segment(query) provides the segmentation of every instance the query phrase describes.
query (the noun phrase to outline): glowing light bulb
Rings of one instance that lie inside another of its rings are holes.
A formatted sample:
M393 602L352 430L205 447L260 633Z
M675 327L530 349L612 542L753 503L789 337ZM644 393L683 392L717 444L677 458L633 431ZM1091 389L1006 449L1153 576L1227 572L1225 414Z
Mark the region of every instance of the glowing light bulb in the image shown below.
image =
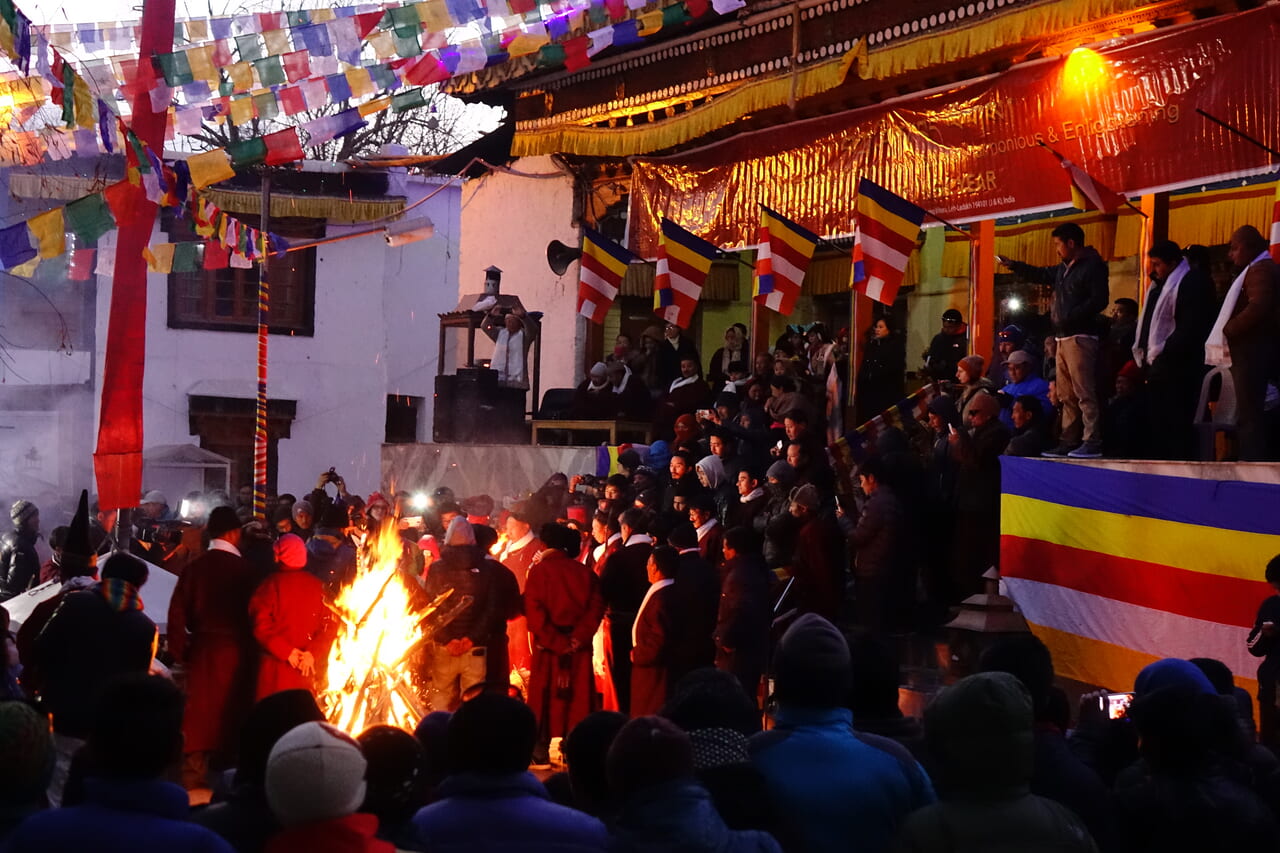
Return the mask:
M1005 302L1007 307L1010 312L1016 312L1022 309L1022 305L1021 301L1017 296L1011 297Z

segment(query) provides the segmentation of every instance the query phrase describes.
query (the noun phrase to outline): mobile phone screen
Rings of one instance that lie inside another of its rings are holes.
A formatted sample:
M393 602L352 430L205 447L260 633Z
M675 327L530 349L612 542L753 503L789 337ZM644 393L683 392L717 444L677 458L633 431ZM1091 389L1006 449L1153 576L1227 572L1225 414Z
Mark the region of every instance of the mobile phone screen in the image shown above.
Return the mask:
M1110 693L1100 698L1100 707L1107 712L1108 719L1114 720L1126 718L1133 698L1133 693Z

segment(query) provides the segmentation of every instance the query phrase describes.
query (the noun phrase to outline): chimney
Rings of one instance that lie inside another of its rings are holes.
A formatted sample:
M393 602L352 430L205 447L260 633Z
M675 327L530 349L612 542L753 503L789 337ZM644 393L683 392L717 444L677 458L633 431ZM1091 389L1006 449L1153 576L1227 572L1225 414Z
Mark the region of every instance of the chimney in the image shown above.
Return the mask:
M484 271L486 273L483 292L485 296L496 296L500 294L500 286L502 270L495 266L490 266Z

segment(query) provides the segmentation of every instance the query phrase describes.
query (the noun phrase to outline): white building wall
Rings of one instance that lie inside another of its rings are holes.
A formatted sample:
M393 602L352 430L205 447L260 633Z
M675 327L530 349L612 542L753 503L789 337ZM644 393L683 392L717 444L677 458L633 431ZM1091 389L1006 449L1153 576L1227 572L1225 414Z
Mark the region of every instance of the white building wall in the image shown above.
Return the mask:
M429 215L437 227L434 238L390 249L380 233L322 246L317 249L314 337L273 335L269 339L268 397L298 402L290 438L279 443L279 489L299 494L313 488L318 473L332 466L342 473L353 493L366 494L380 488L380 448L385 436L386 394L397 393L425 397L429 408L435 372L439 313L456 304L457 278L458 188L451 185L408 215ZM143 393L145 446L199 442L189 431L188 397L193 394L254 399L256 392L256 334L167 328L167 284L165 275L148 275L147 358ZM96 386L101 387L111 280L99 277ZM438 185L411 178L408 183L410 203ZM370 226L329 226L327 237L367 230ZM429 413L420 419L419 433L429 428ZM167 240L157 229L153 241Z
M461 231L458 295L482 293L486 267L495 265L503 270L501 293L518 295L529 311L543 311L542 328L541 389L576 386L580 380L577 355L580 324L576 316L577 265L571 266L564 276L558 277L547 266L546 247L554 239L572 246L578 245L579 233L573 222L573 179L550 157L529 157L512 162L511 169L524 174L557 175L549 178L533 178L497 172L467 183L462 190ZM477 346L477 358L488 357L493 347L485 340Z

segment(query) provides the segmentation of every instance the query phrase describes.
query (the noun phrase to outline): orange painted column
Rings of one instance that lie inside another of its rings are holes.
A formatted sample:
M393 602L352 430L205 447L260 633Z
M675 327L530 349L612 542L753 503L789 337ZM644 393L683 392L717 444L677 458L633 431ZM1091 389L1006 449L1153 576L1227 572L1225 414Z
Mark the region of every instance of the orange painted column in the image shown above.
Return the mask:
M971 281L969 323L970 354L980 355L985 359L989 358L993 350L996 322L998 314L995 303L994 282L996 265L995 254L995 220L982 220L972 226L970 233L974 237L971 248Z

